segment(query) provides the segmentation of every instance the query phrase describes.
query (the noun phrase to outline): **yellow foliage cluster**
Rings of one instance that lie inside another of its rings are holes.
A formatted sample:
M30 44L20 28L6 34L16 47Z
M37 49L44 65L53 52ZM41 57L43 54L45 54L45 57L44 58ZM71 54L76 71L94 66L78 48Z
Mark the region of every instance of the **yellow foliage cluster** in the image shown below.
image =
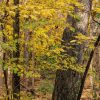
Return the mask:
M6 43L4 44L8 44L7 48L11 48L6 50L8 52L7 66L11 68L12 70L14 67L15 71L21 70L19 71L24 72L26 73L26 69L24 65L24 62L26 58L24 58L24 53L25 45L28 47L27 51L33 55L29 61L29 65L27 66L30 71L29 71L32 75L32 70L37 73L38 72L42 69L50 69L54 70L60 68L61 66L61 62L65 61L64 63L69 63L65 60L61 60L61 53L63 50L61 46L61 43L63 31L66 25L66 16L69 14L75 17L77 16L72 15L72 13L74 10L73 4L74 5L81 9L83 5L82 5L77 1L79 0L20 0L20 2L18 6L14 6L13 1L14 0L10 0L7 6L5 1L0 2L0 25L4 27L4 29L2 30L0 30L0 38L3 36L2 33L5 34L6 38ZM13 63L14 57L13 60L9 57L16 48L14 48L15 46L16 40L13 40L13 25L16 8L17 9L19 10L20 32L20 37L18 41L19 41L20 47L20 63L19 65L20 67L15 68L15 66ZM31 34L30 39L27 41L24 39L29 36L25 36L26 32L27 33ZM68 23L67 25L70 29L74 30ZM81 39L87 38L83 36L78 36L81 37L83 38ZM7 46L5 45L1 48L5 51L4 46ZM98 10L99 12L99 8L96 8L96 12ZM34 61L34 65L33 63Z

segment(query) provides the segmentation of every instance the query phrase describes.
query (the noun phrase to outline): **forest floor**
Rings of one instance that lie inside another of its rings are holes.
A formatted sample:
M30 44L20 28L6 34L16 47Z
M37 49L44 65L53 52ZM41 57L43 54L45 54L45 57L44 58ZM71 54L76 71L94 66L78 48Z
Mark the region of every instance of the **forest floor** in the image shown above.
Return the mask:
M51 100L52 95L53 83L50 81L46 82L48 81L38 80L34 82L36 83L35 84L36 95L34 98L30 93L24 92L26 91L23 92L22 90L22 95L21 100ZM85 83L84 90L82 95L82 99L80 100L100 100L100 83L98 82L94 82L94 86L92 83L93 79L92 81L90 76L88 76ZM0 100L7 100L3 98L6 98L6 96L4 92L3 93L4 89L3 87L0 87Z
M90 76L88 77L87 77L84 88L82 96L82 100L100 100L100 82L96 81L95 79L94 83L91 76ZM93 83L92 84L92 82L93 82Z
M92 77L90 76L88 76L85 83L84 90L83 91L82 97L81 100L100 100L100 83L96 81L93 81ZM43 94L41 93L37 95L37 97L35 98L35 100L51 100L52 94L49 94L47 93L47 94ZM38 82L39 82L39 81ZM39 84L39 83L38 84Z

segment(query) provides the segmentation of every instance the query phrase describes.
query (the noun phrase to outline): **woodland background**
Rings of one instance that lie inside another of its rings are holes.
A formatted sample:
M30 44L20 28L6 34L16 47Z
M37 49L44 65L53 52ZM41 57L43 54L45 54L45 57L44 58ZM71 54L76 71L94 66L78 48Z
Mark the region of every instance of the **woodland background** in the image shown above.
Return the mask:
M0 0L0 100L100 100L100 0Z

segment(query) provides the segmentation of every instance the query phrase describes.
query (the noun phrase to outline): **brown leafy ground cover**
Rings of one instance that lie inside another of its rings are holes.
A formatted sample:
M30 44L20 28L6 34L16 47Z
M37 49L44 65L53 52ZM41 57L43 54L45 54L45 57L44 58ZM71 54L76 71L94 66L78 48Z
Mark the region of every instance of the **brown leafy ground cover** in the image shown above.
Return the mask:
M50 87L51 86L53 86L54 82L54 81L49 80L51 81L47 81L40 79L39 79L35 81L35 86L34 86L36 94L35 92L35 96L31 95L31 93L30 92L22 91L21 92L21 100L51 100L52 94L52 89L54 88ZM100 100L100 82L96 81L94 81L94 83L93 87L92 87L90 79L90 76L88 76L85 83L84 89L81 100ZM4 83L2 87L0 84L0 100L6 100L7 97L5 93ZM48 86L49 84L50 86Z

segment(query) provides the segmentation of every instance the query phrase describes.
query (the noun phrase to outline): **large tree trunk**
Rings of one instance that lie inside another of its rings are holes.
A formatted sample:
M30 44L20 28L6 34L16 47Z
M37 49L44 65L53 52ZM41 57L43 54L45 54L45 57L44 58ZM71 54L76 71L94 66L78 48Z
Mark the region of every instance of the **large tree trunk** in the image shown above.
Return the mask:
M19 47L18 38L19 40L19 30L20 30L19 26L20 28L19 23L19 13L18 8L15 13L16 13L14 18L14 22L13 26L14 34L13 32L14 36L14 40L17 40L16 47L16 51L13 52L13 57L17 59L15 61L16 67L18 65L19 61L20 54ZM13 73L12 79L12 83L13 95L13 99L16 100L20 100L20 75L19 77L17 73ZM14 5L17 6L18 6L19 2L19 0L14 0Z
M55 87L54 90L52 98L52 100L77 100L77 96L80 88L80 86L82 75L79 73L69 68L70 69L64 70L58 70L56 73ZM83 51L79 49L83 46L81 45L74 45L73 48L74 46L74 51L70 49L68 50L69 49L65 49L65 53L69 54L71 56L76 57L77 55L77 62L80 63L81 63L82 59L82 55L80 55L76 54L75 51L80 53L82 54ZM66 41L62 44L67 46L67 43L69 43L71 39L72 41L73 37L74 39L73 34L70 30L68 33L68 29L65 29L63 37L63 40ZM72 25L76 25L74 24L76 23L74 19L69 16L69 20L70 18L72 22Z
M56 75L55 86L53 95L52 100L77 100L77 97L79 89L80 83L81 75L75 71L74 71L70 69L66 70L68 71L64 70L58 70L56 73Z
M53 93L52 100L77 100L78 95L79 93L80 87L82 76L82 74L78 72L71 69L67 69L69 70L58 70L56 73L55 85ZM88 33L87 32L88 26L89 13L83 12L78 14L82 15L81 16L81 20L82 21L78 22L73 18L70 16L69 15L67 20L69 24L70 23L72 27L73 27L78 31L76 32L80 32L84 34ZM69 50L67 49L63 49L66 51L64 52L71 56L76 57L77 59L76 63L82 64L83 60L83 51L85 44L86 43L79 45L75 45L73 46L74 50L69 49ZM64 31L63 36L63 41L65 42L61 43L66 46L70 46L68 45L67 45L74 37L74 36L78 34L71 32L67 27ZM90 11L89 2L86 0L84 0L85 6L86 4L86 9L84 9ZM75 12L73 13L78 13L77 10L78 12L77 8L75 8ZM78 53L75 53L76 52Z
M79 91L80 86L81 78L82 75L79 73L71 69L67 69L69 70L58 70L56 73L55 87L54 90L52 98L52 100L77 100L77 96ZM82 51L80 52L81 44L79 47L77 44L77 48L74 44L74 49L75 47L74 51L69 49L70 50L66 49L65 48L65 53L69 54L71 56L75 56L73 57L77 56L77 62L81 61L80 62L81 64L82 59L82 55L81 56L77 55L76 55L75 51L80 50L78 51L82 54ZM66 42L62 43L67 46L67 42L68 44L72 38L73 40L73 34L70 30L68 33L68 29L65 29L63 37L63 40ZM72 25L76 25L74 24L76 23L74 19L69 16L69 19L71 19Z

